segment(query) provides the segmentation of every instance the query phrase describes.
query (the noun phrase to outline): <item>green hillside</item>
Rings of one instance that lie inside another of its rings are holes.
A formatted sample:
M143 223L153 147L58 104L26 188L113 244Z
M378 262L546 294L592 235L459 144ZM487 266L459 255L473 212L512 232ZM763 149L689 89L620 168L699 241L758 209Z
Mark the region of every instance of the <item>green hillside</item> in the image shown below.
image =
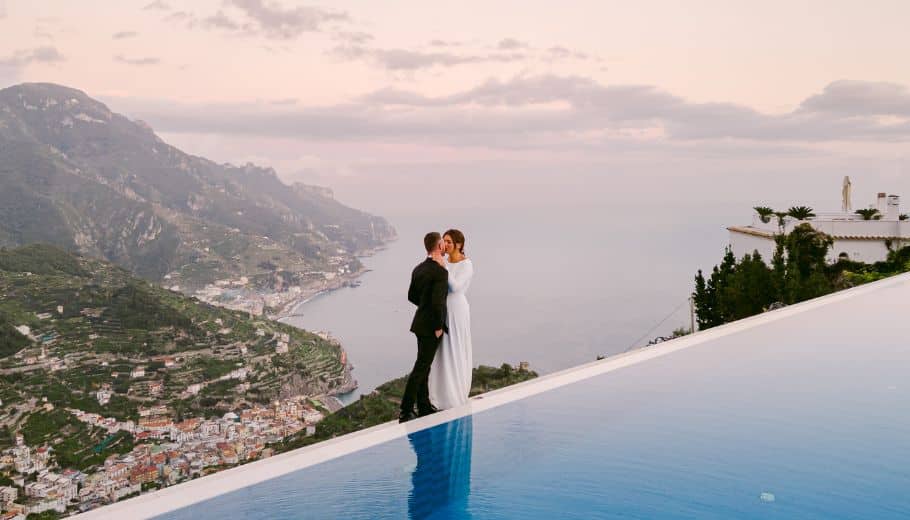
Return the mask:
M35 245L0 252L0 426L8 432L39 425L46 403L57 409L70 407L124 420L137 418L138 406L166 405L176 417L218 415L252 403L267 403L281 395L326 395L351 383L348 368L342 364L342 348L315 335L287 325L208 305L133 277L119 266L70 254L53 246ZM239 369L247 369L243 388L239 378L219 379ZM113 392L109 403L101 404L95 394L103 388ZM276 354L276 345L286 339L289 351ZM13 329L24 326L30 329L31 340ZM202 385L197 394L188 393L189 386Z

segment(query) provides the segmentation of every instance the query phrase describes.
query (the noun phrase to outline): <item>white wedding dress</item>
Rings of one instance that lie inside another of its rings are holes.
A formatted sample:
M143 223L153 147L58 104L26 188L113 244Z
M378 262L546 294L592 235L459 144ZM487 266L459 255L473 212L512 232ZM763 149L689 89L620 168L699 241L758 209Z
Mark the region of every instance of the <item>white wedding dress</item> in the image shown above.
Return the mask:
M447 324L449 332L443 336L431 367L428 383L430 402L439 409L448 409L467 403L471 387L473 366L470 317L470 308L465 294L473 278L473 265L470 259L466 258L460 262L447 264L449 291L446 302L447 306Z

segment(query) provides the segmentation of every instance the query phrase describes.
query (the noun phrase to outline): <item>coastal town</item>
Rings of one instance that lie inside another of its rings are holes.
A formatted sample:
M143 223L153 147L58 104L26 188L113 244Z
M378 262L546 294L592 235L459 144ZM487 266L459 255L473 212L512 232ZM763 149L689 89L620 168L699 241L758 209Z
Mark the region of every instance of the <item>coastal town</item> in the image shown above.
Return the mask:
M51 518L88 510L132 496L272 455L288 437L313 436L317 422L342 407L336 396L356 389L347 355L339 341L324 332L309 332L264 317L213 305L136 278L110 264L44 246L34 246L0 253L0 292L4 297L3 318L14 339L0 363L0 520L23 519L32 513ZM345 265L333 279L353 273ZM311 287L285 292L302 295Z
M139 409L139 421L121 420L75 409L65 410L80 422L105 430L112 440L121 431L134 438L135 446L128 452L107 457L101 466L90 472L54 467L52 446L44 446L33 449L26 445L22 435L16 435L16 445L0 453L0 469L13 469L12 485L0 486L0 500L3 510L0 520L23 520L27 515L53 511L64 513L70 510L86 511L148 490L172 485L238 464L271 456L275 451L268 446L305 430L307 435L312 435L318 422L324 418L323 403L303 395L275 401L267 406L255 406L236 413L231 411L218 418L191 418L176 422L165 405Z
M219 279L200 288L192 289L177 284L180 274L176 272L167 274L164 278L169 289L176 292L183 291L197 298L201 301L233 310L244 312L254 317L267 316L274 319L291 314L297 306L322 293L345 287L356 287L361 283L355 279L363 273L363 268L357 259L348 255L343 255L344 251L338 250L339 255L328 258L325 270L308 270L292 273L281 272L266 283L252 279L247 276Z

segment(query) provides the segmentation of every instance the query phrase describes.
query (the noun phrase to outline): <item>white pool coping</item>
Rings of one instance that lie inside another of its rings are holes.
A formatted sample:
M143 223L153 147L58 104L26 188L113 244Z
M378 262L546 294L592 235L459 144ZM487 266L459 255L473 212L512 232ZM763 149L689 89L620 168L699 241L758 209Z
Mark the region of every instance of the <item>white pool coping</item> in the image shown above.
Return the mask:
M544 392L653 359L697 345L874 291L910 283L910 273L906 273L758 315L652 346L560 371L472 398L468 404L403 424L389 422L292 451L226 470L74 516L83 520L108 518L129 519L149 518L160 515L327 461L350 454L462 417L487 410Z

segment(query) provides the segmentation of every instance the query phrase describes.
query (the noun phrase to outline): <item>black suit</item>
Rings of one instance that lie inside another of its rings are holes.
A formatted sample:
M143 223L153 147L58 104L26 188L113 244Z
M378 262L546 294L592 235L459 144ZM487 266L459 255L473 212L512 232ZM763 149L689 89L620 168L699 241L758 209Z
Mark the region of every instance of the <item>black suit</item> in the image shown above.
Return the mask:
M428 378L432 362L441 339L436 337L436 330L446 330L446 299L448 291L448 271L430 258L413 269L408 295L409 301L418 307L413 318L410 330L417 336L418 348L417 359L408 379L401 405L401 410L406 413L412 411L416 400L418 411L422 414L431 410L432 406L429 399Z

